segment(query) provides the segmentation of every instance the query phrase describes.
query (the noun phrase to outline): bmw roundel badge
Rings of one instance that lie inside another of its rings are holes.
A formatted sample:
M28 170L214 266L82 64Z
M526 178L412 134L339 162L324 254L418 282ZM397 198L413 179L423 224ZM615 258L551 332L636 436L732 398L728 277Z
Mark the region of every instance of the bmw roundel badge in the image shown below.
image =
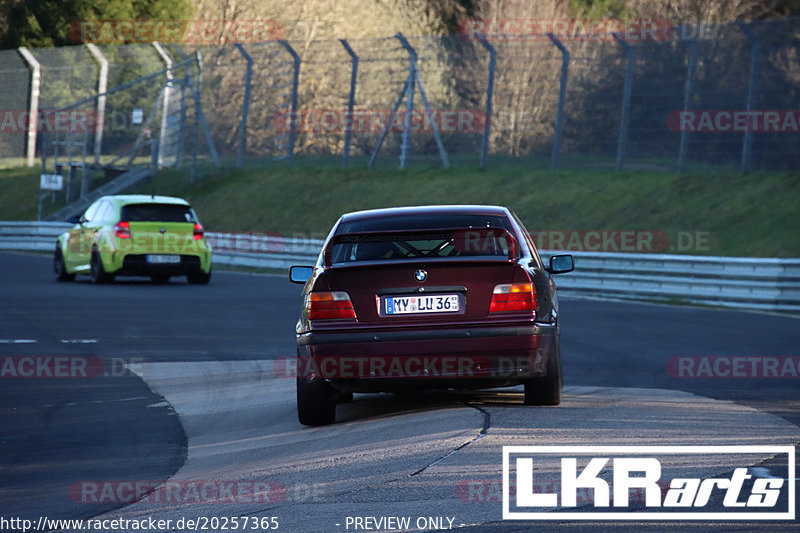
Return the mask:
M428 275L425 269L418 269L414 274L414 278L419 282L424 282L427 278Z

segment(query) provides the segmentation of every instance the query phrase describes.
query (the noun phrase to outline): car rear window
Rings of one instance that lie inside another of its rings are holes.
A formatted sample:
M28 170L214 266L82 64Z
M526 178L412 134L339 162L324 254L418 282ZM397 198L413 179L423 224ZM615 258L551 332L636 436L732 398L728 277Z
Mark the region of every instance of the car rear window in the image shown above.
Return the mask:
M505 216L460 214L398 216L344 221L337 228L335 241L330 250L331 264L339 264L362 261L438 259L492 259L509 260L509 243L515 248L511 251L518 253L518 243L514 242L512 227Z
M412 230L465 228L502 228L512 232L512 227L506 216L500 215L458 214L429 214L421 215L416 214L412 215L404 215L386 216L371 218L361 218L350 221L342 221L337 228L336 234L381 231Z
M145 203L147 204L128 204L122 207L121 212L121 220L131 222L196 222L196 217L194 212L191 207L183 205L171 204Z

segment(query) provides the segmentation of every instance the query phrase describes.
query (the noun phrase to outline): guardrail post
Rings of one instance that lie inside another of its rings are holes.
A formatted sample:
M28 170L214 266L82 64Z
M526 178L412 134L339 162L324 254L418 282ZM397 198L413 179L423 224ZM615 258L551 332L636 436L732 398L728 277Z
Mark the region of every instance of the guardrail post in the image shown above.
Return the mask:
M736 22L737 25L751 44L751 65L749 77L746 110L749 114L753 109L757 95L759 79L760 65L760 59L762 48L762 44L760 40L752 31L748 26L741 22ZM740 169L740 171L748 171L751 167L753 134L753 123L749 123L743 135Z
M553 44L558 48L562 55L562 63L560 77L559 95L554 135L554 140L551 157L551 169L555 170L559 167L560 150L562 142L563 128L564 110L566 94L566 90L570 60L570 53L566 48L553 33L546 34Z
M289 152L287 155L288 162L290 165L294 163L295 146L297 134L297 127L296 123L298 108L298 98L299 76L301 61L299 56L286 40L277 41L282 45L293 58L293 71L291 101L291 113L289 137Z
M684 98L683 111L687 112L691 104L691 94L692 94L698 56L698 47L696 41L689 41L689 60L687 68L687 77L684 92ZM678 167L679 173L686 173L688 145L688 138L689 132L681 128L679 151L679 160Z
M21 47L17 49L27 63L30 70L30 77L31 81L28 106L29 119L28 124L26 151L27 163L28 168L34 166L34 162L37 136L38 120L38 108L40 95L41 73L41 66L32 53L25 47Z
M493 98L497 55L496 50L485 38L485 36L481 35L479 41L489 53L490 57L489 61L485 112L485 121L482 139L480 167L486 169L488 168L488 158L493 108Z
M631 96L633 81L633 70L635 62L635 53L634 48L624 41L621 37L619 33L614 33L613 37L622 47L626 54L626 69L624 82L618 146L616 164L616 170L621 172L624 168L624 163L627 147L629 117Z
M235 43L236 47L245 60L246 64L244 94L242 107L241 118L238 135L237 159L236 164L237 168L241 168L243 163L246 139L246 130L248 117L251 89L253 63L253 59L245 49L241 43Z
M97 116L95 122L94 157L94 163L99 164L100 159L104 127L106 100L105 92L107 91L109 63L98 47L93 43L87 43L87 48L99 65L99 70L97 88L97 97L96 108Z
M357 55L345 39L340 39L340 42L351 58L351 68L350 89L348 101L348 108L345 129L343 159L343 166L347 167L349 163L349 156L351 143L353 119L353 113L355 102L355 95L357 84L357 78L359 59Z

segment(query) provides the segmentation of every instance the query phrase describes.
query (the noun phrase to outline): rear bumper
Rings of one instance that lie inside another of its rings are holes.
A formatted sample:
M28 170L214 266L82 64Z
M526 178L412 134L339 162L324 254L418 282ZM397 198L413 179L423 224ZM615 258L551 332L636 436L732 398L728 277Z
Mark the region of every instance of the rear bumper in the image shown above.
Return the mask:
M391 330L321 332L308 332L297 336L298 350L297 372L299 377L312 381L325 380L340 390L356 392L390 391L399 389L480 388L519 384L532 377L545 375L548 361L557 348L558 331L556 325L527 323L514 325L455 328L445 328L395 331Z
M117 263L120 267L113 273L121 275L139 275L143 276L158 275L184 275L203 272L208 272L210 264L210 257L206 262L202 256L184 254L180 255L180 262L163 264L151 263L147 261L147 254L127 254L118 258Z

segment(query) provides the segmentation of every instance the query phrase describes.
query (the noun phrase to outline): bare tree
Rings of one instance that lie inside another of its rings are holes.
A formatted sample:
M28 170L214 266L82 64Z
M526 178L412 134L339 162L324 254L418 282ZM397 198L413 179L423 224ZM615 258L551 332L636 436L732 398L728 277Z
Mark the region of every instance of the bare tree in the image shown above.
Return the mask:
M649 0L645 2L634 0L627 0L626 7L633 16L649 18L659 18L668 20L676 24L712 24L727 23L742 20L759 19L775 13L779 3L777 0Z

